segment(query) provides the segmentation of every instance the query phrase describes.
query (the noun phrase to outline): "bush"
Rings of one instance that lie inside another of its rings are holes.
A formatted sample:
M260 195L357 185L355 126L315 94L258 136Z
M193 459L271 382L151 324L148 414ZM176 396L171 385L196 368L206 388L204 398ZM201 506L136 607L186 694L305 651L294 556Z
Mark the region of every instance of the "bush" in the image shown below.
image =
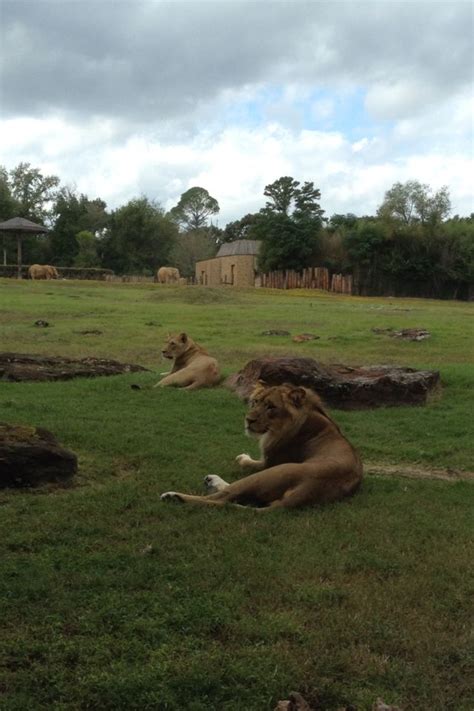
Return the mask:
M100 268L84 268L62 267L56 267L59 274L60 278L72 279L95 280L105 280L107 275L114 275L113 270ZM18 273L18 265L0 265L0 277L16 277ZM30 265L21 265L21 271L23 278L28 278L28 270Z

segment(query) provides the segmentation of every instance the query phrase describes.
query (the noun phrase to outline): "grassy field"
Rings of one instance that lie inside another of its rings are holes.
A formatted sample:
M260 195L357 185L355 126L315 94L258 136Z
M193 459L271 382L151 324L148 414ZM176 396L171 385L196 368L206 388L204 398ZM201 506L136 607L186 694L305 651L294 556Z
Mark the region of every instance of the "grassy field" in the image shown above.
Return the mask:
M110 357L147 366L155 372L109 378L52 383L0 383L0 421L46 426L79 455L80 473L71 489L0 492L0 709L129 709L267 711L295 688L319 709L333 710L350 703L368 710L377 695L408 710L468 711L474 704L469 668L472 661L472 483L462 477L473 468L472 406L473 360L472 306L466 303L335 296L318 292L239 291L73 282L20 282L0 279L0 350L58 355ZM454 471L451 481L371 475L355 499L323 509L277 512L263 519L252 511L199 509L160 503L159 492L169 489L200 491L202 479L209 472L236 479L235 454L256 449L243 435L244 404L223 388L206 391L150 390L164 366L158 355L165 334L184 329L218 357L226 374L235 371L252 357L264 353L309 355L321 361L353 364L392 363L440 370L444 389L426 407L333 413L374 473L398 467L407 472ZM433 337L411 344L373 333L371 328L426 327ZM260 332L274 328L319 334L319 340L295 345L286 337L263 337ZM51 322L48 329L35 328L37 318ZM83 330L100 330L100 335L82 335ZM141 391L130 390L130 383L141 383Z

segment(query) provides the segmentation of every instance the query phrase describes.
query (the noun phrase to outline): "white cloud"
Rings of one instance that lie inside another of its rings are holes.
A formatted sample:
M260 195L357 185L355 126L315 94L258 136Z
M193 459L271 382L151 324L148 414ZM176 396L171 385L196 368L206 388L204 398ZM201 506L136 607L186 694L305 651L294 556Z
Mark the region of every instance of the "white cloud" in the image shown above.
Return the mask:
M202 185L218 200L221 207L220 226L264 206L264 186L283 175L291 175L301 181L312 180L322 193L321 203L328 216L336 212L353 212L357 214L373 214L393 182L415 179L428 183L435 189L446 184L450 187L454 211L465 215L472 211L472 168L470 156L464 150L424 153L414 150L404 155L390 153L392 141L369 136L353 143L342 132L301 129L294 130L275 122L255 127L231 127L215 132L204 130L191 138L163 143L150 132L123 137L121 126L112 122L85 126L61 120L20 120L7 121L4 127L16 142L15 155L48 173L58 174L64 184L76 184L78 189L91 197L102 197L112 209L143 193L169 209L178 201L180 194L193 185ZM7 164L11 154L4 145L0 161Z
M419 179L435 187L449 185L455 213L472 212L472 47L469 28L473 10L466 3L438 2L432 13L425 2L389 2L367 3L216 2L182 3L114 1L115 23L110 22L110 4L97 0L60 4L44 0L40 4L1 0L3 14L1 70L3 120L0 124L0 163L11 169L22 160L60 177L62 184L73 184L91 197L101 196L113 208L142 193L170 209L189 186L202 184L221 204L220 225L264 205L263 186L283 175L313 181L322 191L322 206L330 216L333 212L373 213L395 180ZM204 28L210 41L202 42Z
M439 93L435 85L425 83L421 77L416 79L400 79L383 83L377 82L370 87L366 95L365 104L367 111L376 119L398 119L424 112L426 108L434 103Z

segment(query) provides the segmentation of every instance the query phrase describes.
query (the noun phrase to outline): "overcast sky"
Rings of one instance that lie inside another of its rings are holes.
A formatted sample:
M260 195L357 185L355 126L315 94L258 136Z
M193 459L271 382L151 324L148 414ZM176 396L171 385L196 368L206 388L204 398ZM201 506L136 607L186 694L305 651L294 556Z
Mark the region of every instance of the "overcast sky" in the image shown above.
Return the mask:
M219 226L264 206L263 187L283 175L313 182L321 191L321 205L328 217L334 213L373 214L393 182L417 179L435 188L449 185L454 213L466 215L473 211L473 3L431 1L323 2L256 0L189 0L0 0L0 163L10 170L23 160L93 198L102 197L112 209L143 193L169 210L185 190L196 185L206 188L220 203Z

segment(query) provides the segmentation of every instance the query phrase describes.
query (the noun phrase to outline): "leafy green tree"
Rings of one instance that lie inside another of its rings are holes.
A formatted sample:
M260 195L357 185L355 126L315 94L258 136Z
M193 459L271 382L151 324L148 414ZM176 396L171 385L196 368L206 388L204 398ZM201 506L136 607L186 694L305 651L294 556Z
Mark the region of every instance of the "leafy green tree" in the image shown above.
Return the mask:
M11 193L8 177L8 173L4 167L0 166L0 221L5 221L18 215L18 210L17 205ZM15 240L3 233L1 237L2 257L2 263L6 264L13 260L13 253L16 246Z
M299 270L311 264L316 250L316 232L308 231L307 226L303 226L288 216L283 214L266 215L257 225L256 232L262 242L258 259L259 269L264 272L282 269L288 269Z
M78 196L69 188L63 188L58 195L55 204L55 219L53 229L50 235L50 246L51 262L65 266L73 266L79 249L79 246L76 239L76 234L81 230L81 218L85 213L85 207L81 202Z
M76 265L76 259L80 251L80 246L76 238L78 232L87 231L92 233L94 237L103 233L110 218L106 211L106 204L100 199L90 200L86 195L77 193L73 188L63 187L58 192L53 209L54 214L53 225L49 240L49 258L53 263L68 266Z
M112 213L109 227L104 237L100 241L100 250L102 265L121 273L138 273L153 274L160 265L169 263L170 253L178 235L177 225L167 217L160 206L144 197L140 197L132 200Z
M283 176L271 184L267 185L264 190L264 195L270 199L267 201L264 209L274 213L280 213L287 216L290 212L298 192L299 182L288 176Z
M357 221L353 228L344 233L343 243L349 257L352 270L360 276L360 280L370 289L377 289L383 274L389 245L387 243L387 229L385 225L373 218L364 218Z
M95 198L94 200L90 200L84 196L85 200L86 214L81 219L83 229L92 231L96 235L102 234L106 229L110 220L110 216L107 211L107 205L101 198Z
M202 230L192 230L178 236L170 254L170 263L179 269L181 276L190 277L195 275L195 265L197 261L209 259L215 256L217 249L217 245L215 237L207 228Z
M2 166L0 166L0 221L5 221L13 217L18 216L19 208L12 194L7 170Z
M348 213L346 214L336 214L332 215L328 222L327 227L328 231L333 232L337 231L343 233L350 229L353 229L356 225L358 220L357 216L352 213Z
M241 239L257 239L254 229L259 219L259 215L250 213L239 220L229 222L226 226L221 237L221 242L232 242Z
M350 271L351 267L351 262L345 244L345 239L348 233L356 227L358 219L352 212L345 214L334 214L329 220L325 228L321 233L319 240L320 249L319 258L319 265L326 267L332 271L338 273Z
M414 180L403 183L397 182L385 194L384 200L377 213L380 218L389 221L397 221L405 225L421 224L426 225L437 225L447 218L451 209L449 189L445 186L432 195L431 187Z
M55 214L54 225L50 235L50 259L53 263L65 266L73 266L79 250L79 246L75 236L83 227L82 219L86 216L86 200L85 196L78 196L73 189L66 187L60 190L56 198L54 209Z
M29 163L21 163L9 172L5 167L0 167L0 219L4 220L17 216L26 218L35 222L48 224L51 216L51 207L55 197L59 179L55 176L44 176L39 169L32 168ZM25 236L22 242L23 263L27 264L36 261L45 261L48 244L48 237L41 236ZM17 259L13 252L13 241L7 237L3 237L3 260L12 261Z
M460 285L460 289L464 288L466 295L469 290L474 291L474 212L469 217L461 218L457 215L444 223L442 233L439 239L441 252L438 264L448 275Z
M99 259L97 251L97 242L93 233L84 229L76 235L76 239L78 246L78 251L74 260L74 266L77 267L82 268L99 267Z
M322 228L324 212L319 205L320 192L312 182L305 182L300 188L300 183L289 176L285 176L265 187L264 194L268 199L253 227L253 234L262 241L259 257L259 269L265 272L282 269L292 269L299 270L311 264L318 254L318 235Z
M38 222L46 221L51 212L51 208L57 195L57 188L60 182L59 177L52 175L44 176L39 169L31 167L30 163L21 163L9 172L9 182L11 194L17 204L19 216Z
M182 194L178 204L169 212L169 217L185 231L193 230L197 230L207 226L209 217L218 213L220 209L217 200L209 195L208 191L201 187L193 187Z

